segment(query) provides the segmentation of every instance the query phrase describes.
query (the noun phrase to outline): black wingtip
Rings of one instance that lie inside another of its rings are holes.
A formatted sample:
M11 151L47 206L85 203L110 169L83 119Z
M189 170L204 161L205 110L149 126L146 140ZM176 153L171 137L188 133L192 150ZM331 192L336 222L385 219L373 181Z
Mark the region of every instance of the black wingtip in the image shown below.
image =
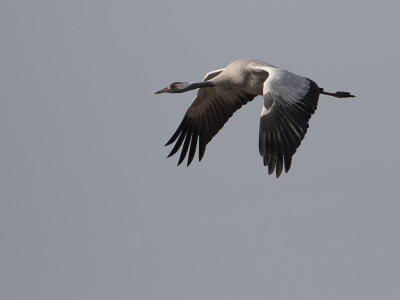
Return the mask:
M183 118L183 119L177 129L172 136L167 142L164 146L167 146L173 143L176 139L182 135L182 133L187 126L187 123L186 118Z
M272 162L270 162L268 166L268 173L269 175L273 174L273 173L275 169L275 164Z
M192 138L192 136L191 132L188 132L185 139L184 143L182 147L181 154L178 163L178 165L180 165L186 157L188 150L189 145Z
M202 152L199 151L199 162L203 159L204 153L204 151Z
M178 162L177 166L181 165L184 160L186 157L186 153L181 153L181 155Z
M204 140L204 138L201 134L199 137L199 162L201 161L204 156L206 149L206 144Z
M183 162L186 156L186 152L183 152L182 150L177 166L178 166Z
M276 169L276 178L279 178L282 172L283 168L283 163L282 158L280 158L277 160Z
M172 144L177 138L180 135L181 131L179 129L178 127L178 129L174 134L166 143L164 146L168 146Z
M290 169L292 160L292 156L288 155L285 155L284 158L284 163L285 171L287 174Z

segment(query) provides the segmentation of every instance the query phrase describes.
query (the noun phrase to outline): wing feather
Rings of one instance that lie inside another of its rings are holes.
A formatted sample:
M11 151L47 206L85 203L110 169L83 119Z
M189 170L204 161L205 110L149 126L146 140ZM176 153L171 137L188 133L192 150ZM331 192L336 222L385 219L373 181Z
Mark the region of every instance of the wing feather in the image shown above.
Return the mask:
M275 171L278 178L281 174L283 169L288 172L291 166L293 156L304 138L309 126L308 122L317 108L320 89L316 83L307 78L299 76L284 70L268 68L270 75L264 83L264 105L260 121L260 128L259 145L260 153L263 158L264 165L268 166L268 173L271 174Z
M180 133L180 135L178 141L177 141L172 150L168 156L168 157L172 156L178 151L184 140L185 136L185 135L182 130Z
M182 147L180 157L178 161L178 165L184 160L188 151L189 151L187 166L191 164L197 148L197 142L199 145L199 161L203 158L207 145L220 130L233 114L239 108L255 98L256 94L249 93L242 91L240 88L216 86L218 87L206 87L200 88L196 97L188 109L181 123L166 145L169 145L176 141L176 142L168 158L173 155ZM214 73L210 72L205 78L209 79L215 77L224 70L222 68Z
M225 68L221 68L221 69L211 71L206 74L202 81L205 81L210 80L220 74Z
M194 158L197 146L198 134L196 129L193 133L190 147L188 160L187 165L188 166L190 165Z

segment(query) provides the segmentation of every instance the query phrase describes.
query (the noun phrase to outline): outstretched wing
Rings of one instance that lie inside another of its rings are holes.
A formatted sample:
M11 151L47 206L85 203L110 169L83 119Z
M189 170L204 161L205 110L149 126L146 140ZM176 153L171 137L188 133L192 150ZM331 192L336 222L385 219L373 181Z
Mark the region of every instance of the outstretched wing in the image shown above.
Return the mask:
M219 86L215 87L206 87L200 88L196 97L188 109L183 119L178 128L171 138L166 144L166 146L176 142L168 157L173 155L182 147L181 154L177 165L182 163L189 151L187 165L188 167L193 160L198 143L199 147L199 161L201 160L205 152L207 145L219 131L233 114L237 110L246 103L254 99L255 94L251 94L239 88L224 86ZM203 81L209 80L213 78L223 71L223 69L207 73Z
M292 158L304 137L309 126L308 122L317 108L320 89L316 83L307 78L299 76L287 71L278 69L268 69L270 75L264 83L263 91L264 99L264 106L262 110L260 121L259 144L259 150L265 166L268 166L268 173L272 174L276 168L276 177L280 176L284 165L286 173L290 169Z

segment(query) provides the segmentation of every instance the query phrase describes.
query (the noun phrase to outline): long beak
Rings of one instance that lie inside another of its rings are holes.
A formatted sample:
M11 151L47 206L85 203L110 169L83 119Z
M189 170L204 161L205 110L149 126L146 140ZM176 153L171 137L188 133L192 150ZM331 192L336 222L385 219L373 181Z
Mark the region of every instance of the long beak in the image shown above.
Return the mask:
M156 92L155 93L155 94L159 94L168 92L168 91L172 89L168 86L169 87L167 87Z

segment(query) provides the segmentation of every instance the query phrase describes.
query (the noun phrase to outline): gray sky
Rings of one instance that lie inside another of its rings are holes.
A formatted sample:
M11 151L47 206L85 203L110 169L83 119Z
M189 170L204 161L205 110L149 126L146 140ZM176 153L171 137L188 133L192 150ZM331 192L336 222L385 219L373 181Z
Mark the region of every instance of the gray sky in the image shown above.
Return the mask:
M399 178L399 101L398 96L400 5L394 1L262 1L218 2L206 0L195 3L179 1L3 1L0 5L0 287L0 299L139 299L143 300L336 299L400 299ZM198 81L210 70L221 68L236 58L256 58L310 78L329 91L352 91L358 98L344 100L322 96L306 137L293 159L292 170L278 179L268 175L258 151L258 127L262 101L261 97L241 109L209 144L203 162L176 168L177 158L165 159L170 151L162 146L177 128L196 92L179 95L152 95L155 91L174 81Z

